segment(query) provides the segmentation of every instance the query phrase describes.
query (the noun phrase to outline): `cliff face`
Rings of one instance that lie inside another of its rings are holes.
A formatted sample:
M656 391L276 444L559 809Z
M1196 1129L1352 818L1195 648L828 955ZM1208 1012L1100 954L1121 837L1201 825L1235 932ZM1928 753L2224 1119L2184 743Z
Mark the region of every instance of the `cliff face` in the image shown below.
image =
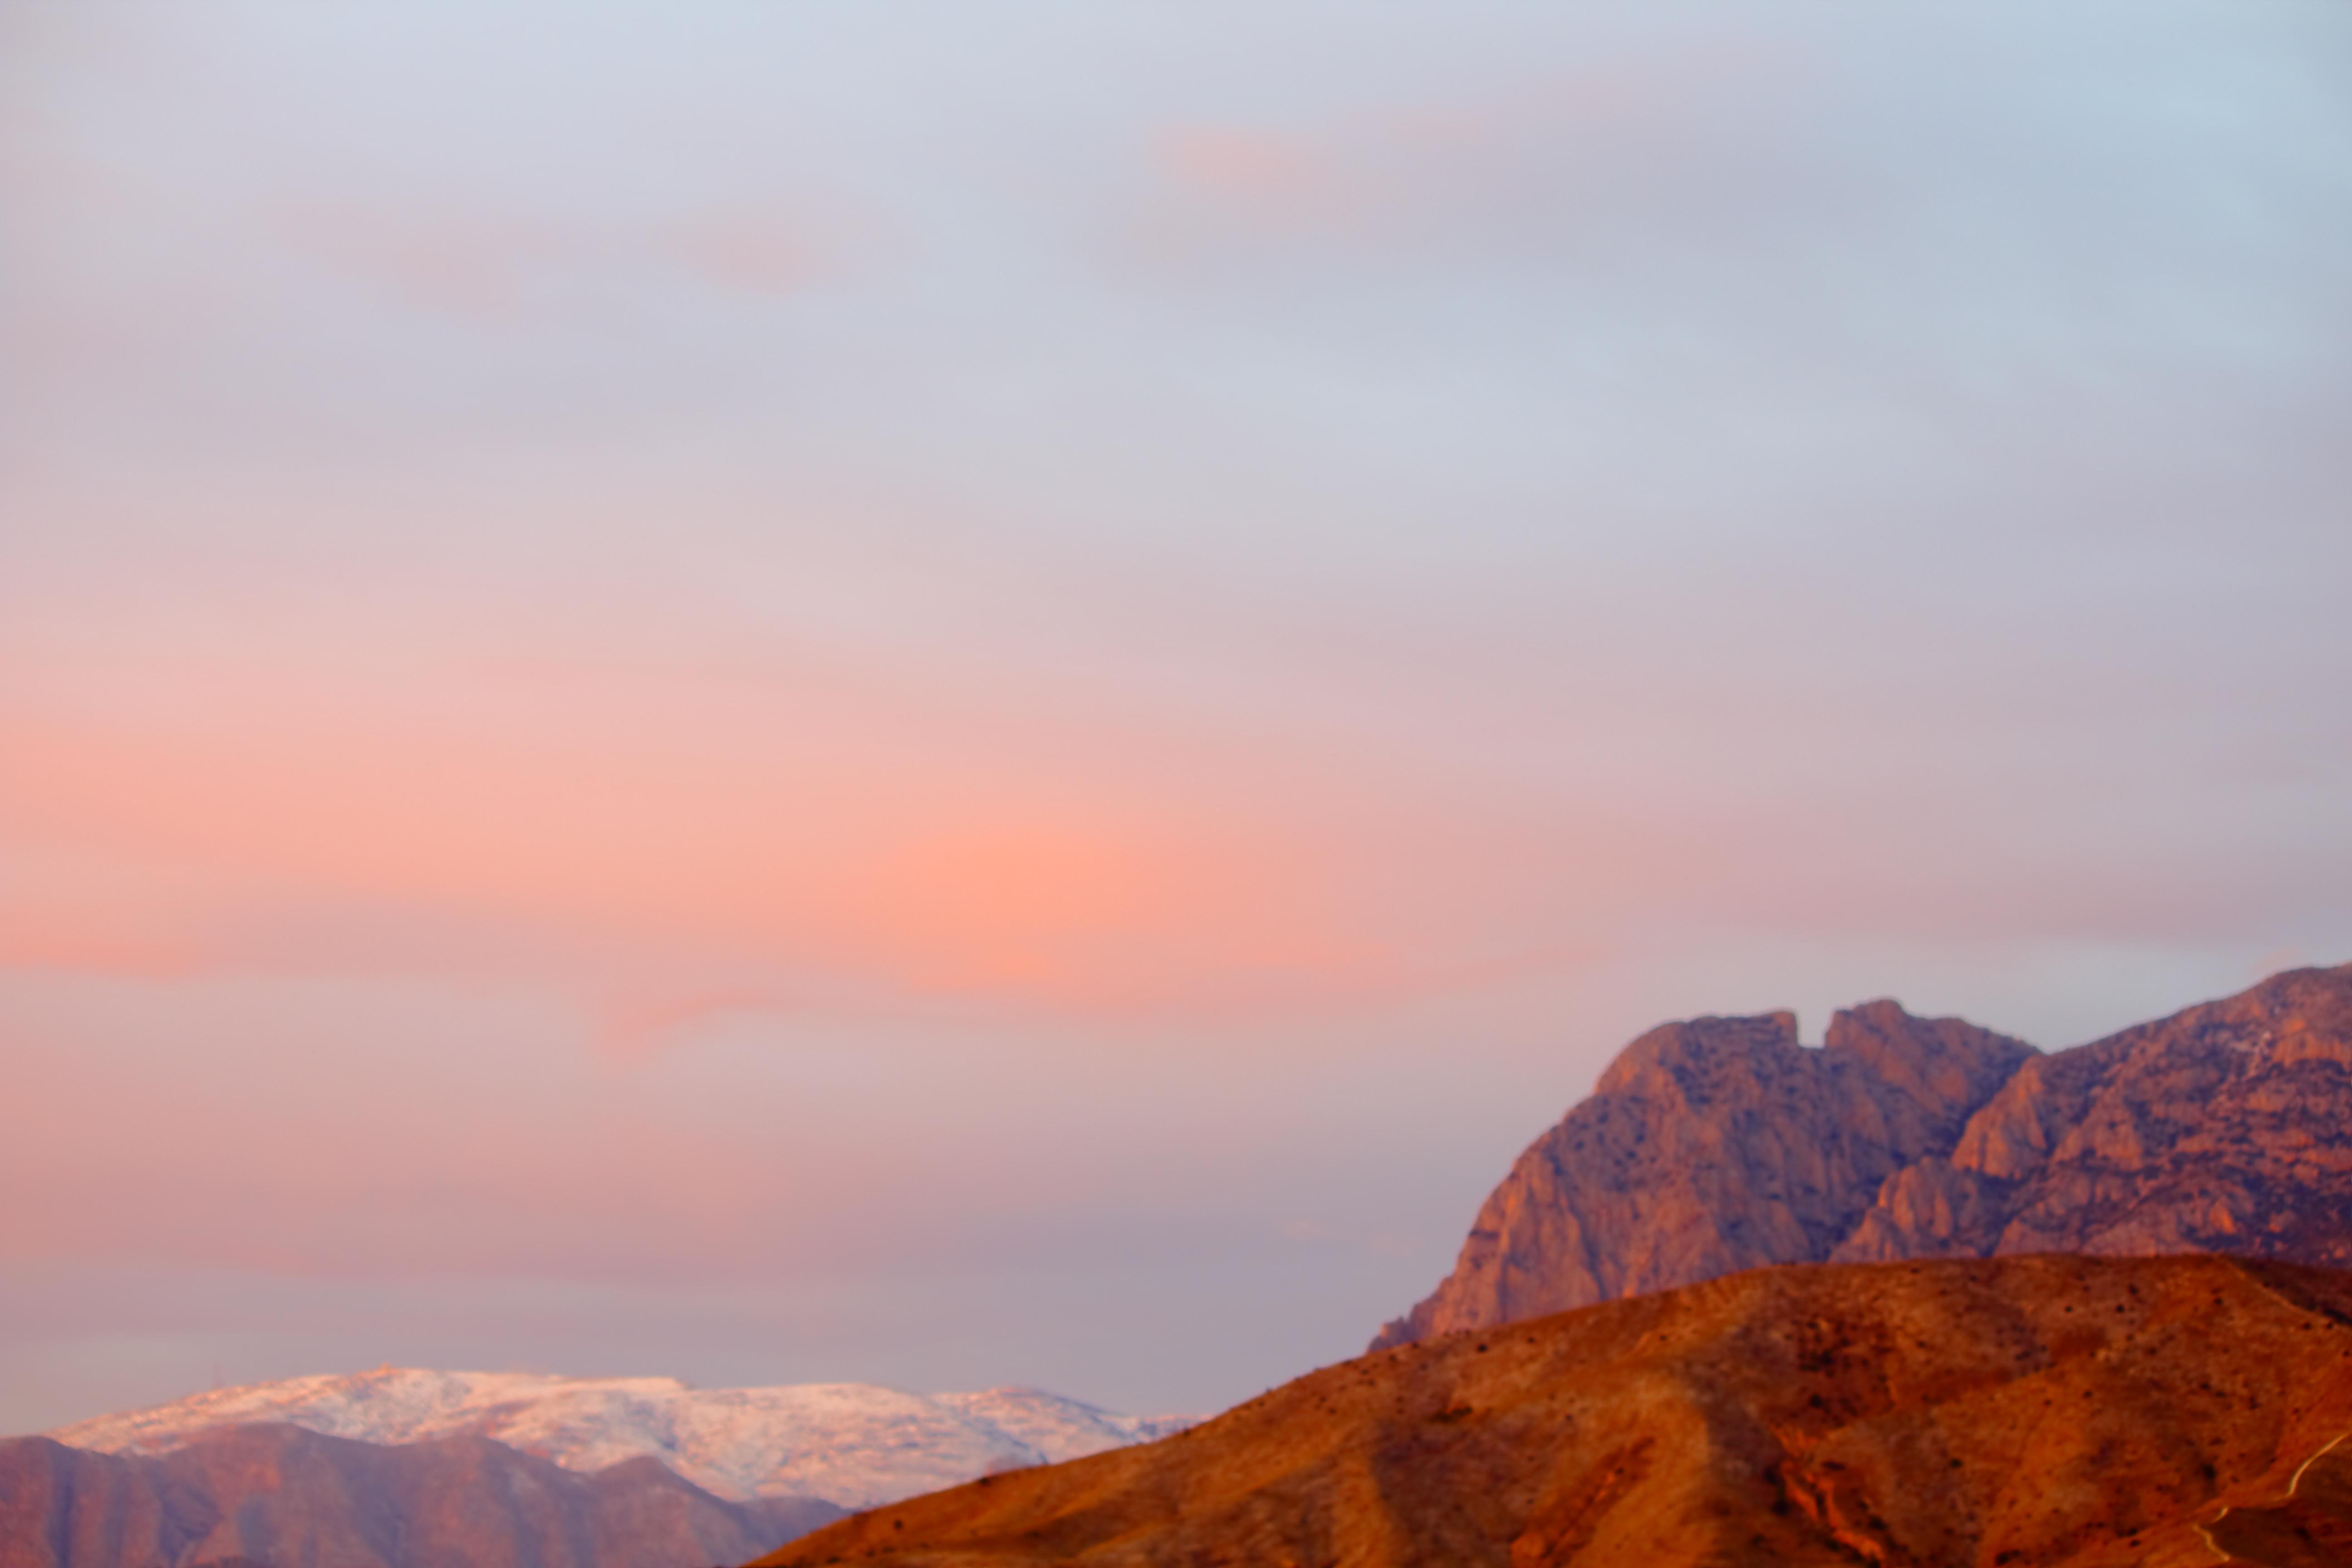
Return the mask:
M242 1563L282 1568L677 1568L743 1561L844 1513L816 1500L786 1498L736 1504L711 1496L646 1458L582 1476L481 1436L384 1447L268 1425L220 1429L160 1458L95 1454L35 1436L0 1441L0 1568L162 1568Z
M777 1568L853 1562L903 1568L1017 1568L1077 1562L1110 1568L1343 1563L1360 1568L1442 1563L1475 1568L2189 1568L2224 1559L2280 1568L2344 1568L2352 1542L2352 1277L2283 1264L2206 1257L2135 1259L2041 1258L1768 1270L1370 1355L1316 1373L1171 1439L892 1504L809 1535L766 1560Z
M2030 1062L1971 1120L1948 1158L1928 1158L1891 1180L1834 1257L1855 1260L2067 1251L2123 1255L2207 1250L2352 1266L2352 966L2287 972L2234 997L2198 1006L2082 1047Z
M2029 1046L1955 1019L1916 1019L1888 1000L1837 1013L1819 1051L1800 1047L1790 1014L1664 1025L1633 1042L1603 1076L1593 1094L1525 1152L1483 1207L1451 1276L1409 1314L1383 1329L1373 1349L1702 1280L1764 1264L1825 1259L1854 1229L1889 1176L1925 1157L1950 1152L1969 1119L2033 1053Z
M1798 1047L1786 1015L1668 1025L1631 1044L1585 1101L1530 1148L1486 1203L1451 1275L1408 1315L1384 1327L1373 1348L1693 1282L1772 1262L1892 1260L2057 1251L2138 1256L2200 1249L2352 1266L2352 966L2290 971L2241 993L2052 1057L1958 1020L1921 1020L1884 1001L1837 1014L1819 1052Z

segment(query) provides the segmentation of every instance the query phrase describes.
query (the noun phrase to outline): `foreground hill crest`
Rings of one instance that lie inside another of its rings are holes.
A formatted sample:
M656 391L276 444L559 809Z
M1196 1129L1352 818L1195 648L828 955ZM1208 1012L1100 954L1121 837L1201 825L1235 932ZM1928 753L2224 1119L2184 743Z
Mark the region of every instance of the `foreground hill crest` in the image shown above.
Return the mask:
M1313 1373L1169 1440L914 1499L820 1530L764 1559L775 1568L1037 1568L1076 1562L1110 1568L1339 1563L1357 1568L2201 1568L2228 1560L2271 1568L2345 1568L2352 1543L2352 1274L2247 1259L2040 1258L1773 1268L1375 1353Z
M1454 1269L1432 1295L1373 1340L1375 1349L1686 1284L1773 1263L1985 1257L2046 1251L2138 1255L2208 1250L2352 1266L2352 966L2285 972L2242 992L2053 1056L1956 1018L1918 1019L1886 999L1837 1013L1818 1051L1799 1046L1789 1013L1664 1025L1630 1044L1583 1100L1522 1155L1482 1207Z

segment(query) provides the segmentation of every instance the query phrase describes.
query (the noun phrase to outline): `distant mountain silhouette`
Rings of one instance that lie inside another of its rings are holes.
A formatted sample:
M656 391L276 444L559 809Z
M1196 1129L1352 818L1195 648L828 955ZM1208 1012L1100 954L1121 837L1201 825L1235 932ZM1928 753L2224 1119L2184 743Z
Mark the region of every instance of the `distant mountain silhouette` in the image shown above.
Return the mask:
M1181 1430L1187 1417L1130 1417L1039 1390L1015 1387L924 1395L856 1383L704 1390L665 1377L601 1378L388 1368L207 1391L168 1405L91 1418L37 1437L0 1442L0 1568L700 1568L742 1561L845 1512L991 1473L1084 1455Z
M460 1436L488 1436L579 1472L598 1470L645 1455L718 1497L738 1501L774 1496L816 1496L855 1510L1006 1468L1051 1462L1164 1435L1183 1426L1187 1418L1129 1416L1031 1387L924 1394L857 1383L703 1389L667 1377L572 1378L540 1373L384 1367L364 1373L302 1377L200 1393L163 1405L93 1417L45 1434L71 1447L110 1453L166 1453L220 1427L279 1422L331 1436L393 1445Z
M1374 1338L1375 1349L1704 1280L1762 1264L1994 1256L2044 1251L2144 1255L2200 1250L2352 1265L2352 965L2283 973L2243 993L2053 1056L1957 1019L1918 1019L1885 1000L1835 1014L1819 1051L1799 1047L1791 1016L1699 1019L1651 1030L1626 1048L1588 1098L1529 1148L1484 1205L1452 1272L1428 1298Z
M761 1560L770 1568L1037 1568L1076 1562L1108 1568L1342 1563L1351 1568L2183 1568L2228 1561L2274 1568L2346 1568L2352 1540L2352 1275L2273 1262L2208 1257L2118 1259L2062 1257L1774 1268L1375 1353L1312 1373L1175 1437L891 1504L811 1533Z
M478 1435L398 1445L366 1444L278 1424L216 1428L163 1456L108 1455L66 1447L44 1436L0 1440L0 1568L693 1568L743 1561L844 1514L820 1499L771 1498L738 1502L714 1497L646 1457L582 1475Z

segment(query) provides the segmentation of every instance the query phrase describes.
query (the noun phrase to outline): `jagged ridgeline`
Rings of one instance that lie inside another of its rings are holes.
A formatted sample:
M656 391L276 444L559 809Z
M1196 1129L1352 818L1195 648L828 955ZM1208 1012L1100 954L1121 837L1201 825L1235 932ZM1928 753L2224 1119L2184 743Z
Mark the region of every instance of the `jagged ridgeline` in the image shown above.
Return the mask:
M1961 1020L1916 1018L1887 1000L1836 1013L1818 1050L1801 1047L1789 1013L1664 1025L1629 1045L1588 1098L1524 1152L1482 1208L1454 1269L1432 1295L1379 1333L1374 1349L1695 1283L1760 1265L2072 1252L2120 1256L2208 1251L2352 1266L2352 965L2282 973L2242 993L2053 1055Z

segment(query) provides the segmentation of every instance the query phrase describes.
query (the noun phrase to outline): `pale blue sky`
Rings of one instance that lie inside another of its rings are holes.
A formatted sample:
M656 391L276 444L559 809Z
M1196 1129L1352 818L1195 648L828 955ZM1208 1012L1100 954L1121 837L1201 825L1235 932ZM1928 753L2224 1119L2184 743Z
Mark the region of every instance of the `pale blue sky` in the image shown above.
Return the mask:
M1485 1189L1633 1032L1665 1016L1797 1005L1813 1038L1829 1007L1885 993L2062 1046L2303 963L2352 958L2352 18L2325 4L285 5L0 4L0 1428L35 1427L205 1384L399 1362L950 1387L1027 1381L1127 1408L1210 1408L1353 1349L1441 1274Z

